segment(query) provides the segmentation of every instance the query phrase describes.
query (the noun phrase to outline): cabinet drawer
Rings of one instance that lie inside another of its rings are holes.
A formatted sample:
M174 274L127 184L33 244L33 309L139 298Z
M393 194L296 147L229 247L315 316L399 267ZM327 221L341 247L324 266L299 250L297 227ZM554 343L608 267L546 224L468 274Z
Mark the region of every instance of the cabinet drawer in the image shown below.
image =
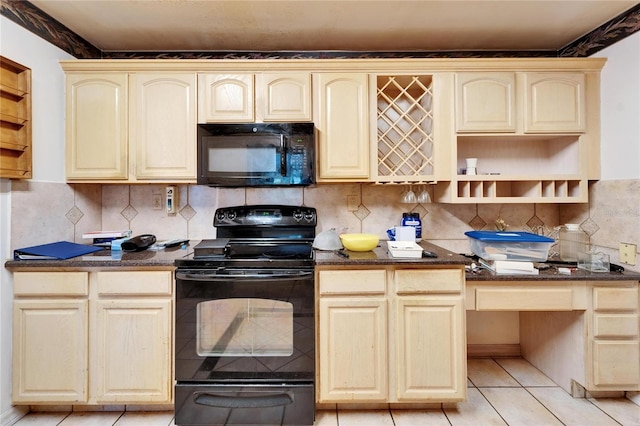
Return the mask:
M625 310L636 311L638 308L638 287L628 288L623 288L597 287L593 289L593 310L606 310L621 311Z
M461 292L463 283L463 274L461 269L447 269L417 270L395 270L395 281L397 294L410 294L452 292L458 293Z
M319 281L320 294L343 294L356 293L360 295L365 294L384 294L386 287L386 271L382 269L380 270L346 270L324 271L319 272Z
M638 337L638 315L608 314L598 314L594 316L594 335L596 338L611 337Z
M173 271L110 271L108 272L97 272L96 276L98 288L98 294L103 295L171 295L173 286Z
M88 296L88 272L16 272L13 277L14 285L14 296Z
M476 310L525 311L567 311L573 308L571 288L476 288Z

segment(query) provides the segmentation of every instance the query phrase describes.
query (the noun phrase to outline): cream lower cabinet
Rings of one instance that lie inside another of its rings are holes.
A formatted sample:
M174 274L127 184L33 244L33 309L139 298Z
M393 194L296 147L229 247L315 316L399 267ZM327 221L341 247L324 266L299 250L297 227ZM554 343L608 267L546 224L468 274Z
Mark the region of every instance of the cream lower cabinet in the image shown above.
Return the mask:
M636 390L640 389L640 336L638 286L634 285L629 287L617 287L601 285L594 286L592 290L592 304L593 310L590 327L593 336L588 342L587 354L588 358L587 389L592 390Z
M172 399L172 271L55 272L14 272L13 343L13 403L18 404L49 404L62 403L93 404L137 404L170 403Z
M318 369L318 399L320 403L341 402L400 403L449 402L465 400L466 395L466 354L463 299L464 276L461 269L398 269L392 268L370 269L344 269L334 270L321 268L318 272L319 286Z
M37 273L14 273L13 334L12 401L17 404L25 403L86 402L88 395L87 384L88 362L88 318L89 314L88 291L88 274L83 272Z
M67 74L66 113L66 179L75 182L89 181L118 182L196 182L196 73L135 73L117 72L111 73L83 72Z
M611 391L640 391L640 301L637 281L520 281L469 281L467 287L466 309L481 311L519 311L519 342L522 356L566 391L578 396L582 387L590 392Z

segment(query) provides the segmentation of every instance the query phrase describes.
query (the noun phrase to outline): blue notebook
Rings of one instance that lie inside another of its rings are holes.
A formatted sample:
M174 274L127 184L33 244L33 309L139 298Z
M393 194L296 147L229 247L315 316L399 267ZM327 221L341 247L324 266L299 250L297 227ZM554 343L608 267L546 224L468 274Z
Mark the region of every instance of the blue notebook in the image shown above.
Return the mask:
M34 260L57 259L67 259L95 252L102 250L104 248L64 241L57 242L41 245L23 248L14 250L14 260L26 260L30 259Z

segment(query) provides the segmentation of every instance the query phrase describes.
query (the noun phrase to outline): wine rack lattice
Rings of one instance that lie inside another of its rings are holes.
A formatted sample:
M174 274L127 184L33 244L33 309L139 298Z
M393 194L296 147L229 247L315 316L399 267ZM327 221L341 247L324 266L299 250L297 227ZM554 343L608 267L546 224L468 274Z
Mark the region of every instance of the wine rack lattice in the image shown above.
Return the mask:
M383 182L399 182L420 180L420 177L428 177L433 175L434 160L433 153L433 87L431 75L404 75L400 76L377 76L377 180Z

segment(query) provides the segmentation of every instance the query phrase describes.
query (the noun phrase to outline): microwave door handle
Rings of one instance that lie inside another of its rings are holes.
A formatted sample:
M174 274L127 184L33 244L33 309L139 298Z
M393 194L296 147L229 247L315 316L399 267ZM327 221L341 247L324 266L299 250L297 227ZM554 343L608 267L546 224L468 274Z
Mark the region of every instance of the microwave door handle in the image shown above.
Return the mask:
M280 173L282 176L286 176L287 172L287 164L286 155L287 151L286 146L285 139L284 135L280 135Z

